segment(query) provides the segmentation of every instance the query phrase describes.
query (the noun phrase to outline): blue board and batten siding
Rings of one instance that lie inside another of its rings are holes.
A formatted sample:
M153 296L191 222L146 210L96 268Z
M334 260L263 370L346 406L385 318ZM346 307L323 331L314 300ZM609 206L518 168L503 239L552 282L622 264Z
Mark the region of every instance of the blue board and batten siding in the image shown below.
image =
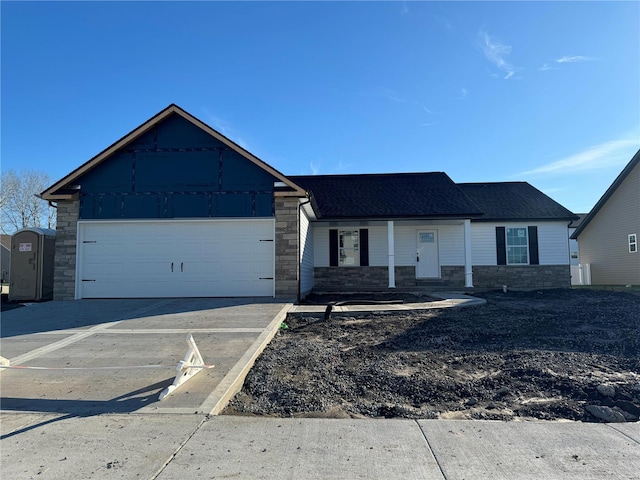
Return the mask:
M274 217L273 186L277 179L263 169L199 128L178 115L172 115L135 140L116 152L108 159L82 176L78 181L80 185L80 219L147 219L239 217Z

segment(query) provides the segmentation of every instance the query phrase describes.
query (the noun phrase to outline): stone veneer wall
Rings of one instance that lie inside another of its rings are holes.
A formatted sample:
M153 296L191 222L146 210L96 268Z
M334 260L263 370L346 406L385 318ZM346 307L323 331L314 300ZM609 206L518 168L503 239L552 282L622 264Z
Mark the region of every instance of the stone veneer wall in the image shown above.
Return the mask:
M473 266L473 283L475 288L500 288L504 285L514 288L559 288L570 287L570 265L537 265L533 266ZM388 267L316 267L314 271L315 283L314 289L331 291L378 290L384 290L388 288ZM415 267L411 266L395 267L396 287L423 287L436 286L441 287L464 288L465 283L464 266L441 266L441 279L415 279Z
M55 249L54 274L54 292L53 296L54 300L73 300L75 296L76 264L77 224L79 213L79 200L71 201L57 201L57 219Z
M275 197L275 285L276 297L297 298L298 294L299 256L299 244L298 217L299 201L297 197Z
M517 266L511 265L509 266L473 266L473 281L474 287L481 288L502 288L503 284L513 288L569 288L571 285L570 265L537 265Z
M383 290L388 288L388 267L374 266L372 267L315 267L314 272L315 285L314 290ZM415 279L415 266L395 266L395 284L399 288L430 285L435 283L440 286L464 287L464 266L441 266L441 279Z

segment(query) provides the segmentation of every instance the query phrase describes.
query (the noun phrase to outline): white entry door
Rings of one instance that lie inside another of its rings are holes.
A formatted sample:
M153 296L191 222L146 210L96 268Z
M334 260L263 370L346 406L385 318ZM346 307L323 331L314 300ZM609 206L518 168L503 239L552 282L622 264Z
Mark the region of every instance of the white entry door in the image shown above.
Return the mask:
M274 296L274 219L229 220L201 220L81 222L79 226L77 283L76 298L207 297L223 297Z
M438 246L438 239L437 230L419 230L417 233L417 244L416 275L417 278L440 278Z

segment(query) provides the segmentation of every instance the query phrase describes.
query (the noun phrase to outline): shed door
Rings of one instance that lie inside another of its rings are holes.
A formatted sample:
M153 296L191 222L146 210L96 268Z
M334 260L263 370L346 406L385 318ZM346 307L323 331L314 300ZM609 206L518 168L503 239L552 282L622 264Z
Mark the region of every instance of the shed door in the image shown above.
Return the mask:
M254 296L274 296L274 223L272 219L248 220L104 222L81 222L79 228L77 298L201 297Z
M36 232L28 231L22 231L15 234L12 238L11 251L12 251L9 296L12 300L38 300L39 259L38 256L40 248L40 236Z

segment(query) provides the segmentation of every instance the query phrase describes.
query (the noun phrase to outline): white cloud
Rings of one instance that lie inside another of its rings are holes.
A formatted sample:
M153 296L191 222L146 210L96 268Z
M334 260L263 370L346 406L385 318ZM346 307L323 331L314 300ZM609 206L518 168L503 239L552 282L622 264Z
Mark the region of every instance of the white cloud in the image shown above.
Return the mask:
M312 161L310 161L309 166L311 170L311 174L314 175L318 175L320 171L318 166Z
M460 97L458 97L462 100L467 98L469 92L468 91L466 88L462 88L461 91Z
M508 62L506 58L511 52L512 48L510 45L506 45L493 38L484 31L479 31L477 43L483 52L486 58L500 70L504 73L504 79L509 79L514 75L517 69Z
M224 119L213 114L207 107L202 107L205 114L206 123L225 136L246 150L250 151L249 145L238 130L234 128L232 124Z
M436 121L434 122L422 123L421 126L424 127L429 127L435 125L439 123L440 122Z
M374 88L373 95L375 96L384 98L388 100L400 103L405 103L407 99L405 95L393 90L386 87L379 87Z
M416 105L422 107L423 110L427 113L432 115L436 113L428 108L423 104L419 103L416 103Z
M537 69L537 70L542 71L546 71L555 69L546 63L545 62L542 66Z
M624 138L607 142L597 145L589 147L582 151L561 159L521 173L519 176L536 175L560 175L590 171L607 168L613 166L627 163L638 148L640 141L637 137L634 138Z
M581 62L592 61L596 59L589 57L585 56L581 56L577 55L579 56L564 56L558 59L556 59L556 62L561 64L564 63L576 63Z
M341 172L349 169L352 165L352 164L343 163L342 159L339 159L337 167L336 167L338 172Z

